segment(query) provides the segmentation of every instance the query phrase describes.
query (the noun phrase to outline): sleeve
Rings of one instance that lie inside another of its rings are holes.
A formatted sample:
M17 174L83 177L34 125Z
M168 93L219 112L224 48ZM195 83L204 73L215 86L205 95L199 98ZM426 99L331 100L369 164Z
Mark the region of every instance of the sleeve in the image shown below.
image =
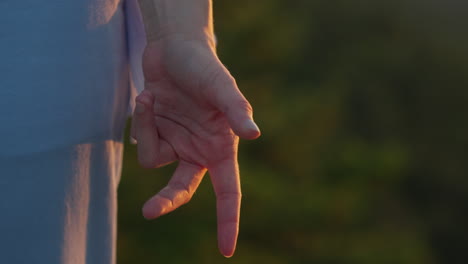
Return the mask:
M125 0L125 20L127 32L128 57L129 67L129 81L130 91L129 114L132 114L135 104L135 98L144 88L144 78L142 68L142 58L144 49L146 45L146 38L144 26L141 13L139 7L138 0Z

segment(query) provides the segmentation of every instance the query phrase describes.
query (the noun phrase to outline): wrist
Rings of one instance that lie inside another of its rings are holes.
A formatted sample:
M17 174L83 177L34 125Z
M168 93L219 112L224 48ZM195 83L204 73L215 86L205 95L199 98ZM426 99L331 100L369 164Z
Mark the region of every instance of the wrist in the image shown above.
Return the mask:
M148 42L152 42L166 37L175 36L186 39L206 41L214 45L213 21L212 16L212 4L211 0L138 0L144 23Z

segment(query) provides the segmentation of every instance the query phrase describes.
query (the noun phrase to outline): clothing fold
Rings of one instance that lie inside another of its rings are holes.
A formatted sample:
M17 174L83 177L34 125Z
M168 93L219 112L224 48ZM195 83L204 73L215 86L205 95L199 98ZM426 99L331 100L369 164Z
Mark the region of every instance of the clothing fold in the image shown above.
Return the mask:
M143 21L138 2L138 0L125 0L125 12L127 31L128 54L130 71L130 84L129 82L131 93L129 107L129 112L132 113L134 108L134 99L144 88L144 78L142 68L142 58L145 46L146 46L146 36Z

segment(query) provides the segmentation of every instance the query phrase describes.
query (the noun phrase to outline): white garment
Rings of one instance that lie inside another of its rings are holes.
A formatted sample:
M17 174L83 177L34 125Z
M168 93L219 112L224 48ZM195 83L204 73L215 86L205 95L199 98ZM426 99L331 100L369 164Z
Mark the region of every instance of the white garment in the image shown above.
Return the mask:
M0 127L0 233L0 263L16 264L33 263L54 264L58 263L75 264L111 264L115 262L116 212L116 192L120 176L123 143L122 138L130 102L138 89L142 90L141 57L145 41L143 27L136 0L129 0L125 3L119 0L49 0L45 1L27 0L1 0L0 5Z
M130 72L131 76L130 81L131 89L130 112L133 112L134 106L134 97L141 92L144 88L144 78L142 68L142 57L143 53L146 43L146 39L145 30L143 22L142 17L137 0L126 0L126 15L128 43L129 58Z

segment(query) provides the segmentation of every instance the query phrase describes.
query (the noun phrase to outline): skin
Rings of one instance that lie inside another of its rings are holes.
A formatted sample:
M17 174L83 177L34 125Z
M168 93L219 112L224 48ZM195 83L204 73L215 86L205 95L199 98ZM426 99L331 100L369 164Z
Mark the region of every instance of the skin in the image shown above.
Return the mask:
M260 136L260 131L253 121L252 108L240 91L233 77L217 57L212 37L204 31L199 35L193 34L194 30L179 32L172 30L146 45L143 60L143 68L145 79L145 89L137 98L132 127L132 136L138 141L138 158L141 165L146 168L156 168L178 160L178 166L167 186L146 202L143 208L143 216L148 219L154 219L176 209L190 200L206 172L210 172L211 181L215 190L217 202L218 244L220 251L227 258L234 254L238 234L241 197L241 191L237 158L239 138L254 139Z

